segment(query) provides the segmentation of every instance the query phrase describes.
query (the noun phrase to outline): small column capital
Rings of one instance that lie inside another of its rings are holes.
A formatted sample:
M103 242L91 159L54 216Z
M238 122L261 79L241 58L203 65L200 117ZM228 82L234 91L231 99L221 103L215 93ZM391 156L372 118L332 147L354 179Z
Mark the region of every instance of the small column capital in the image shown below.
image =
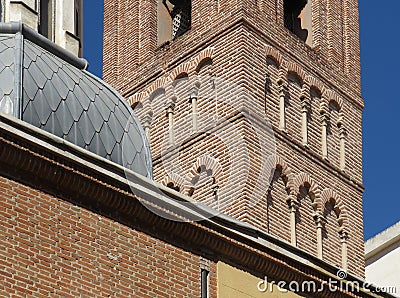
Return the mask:
M295 195L289 195L286 200L289 206L290 211L292 212L296 212L298 210L299 206L299 202L296 197Z
M309 99L306 97L302 97L302 96L300 97L301 103L301 108L302 112L308 112L310 109L311 104Z
M279 94L280 96L284 96L287 90L287 88L286 84L282 81L278 80L278 86Z
M218 184L215 184L210 187L212 188L214 195L218 192L218 191L220 187Z
M142 119L142 123L144 127L149 127L151 125L152 121L152 116L150 114L146 114Z
M342 139L346 138L347 134L347 131L341 123L339 126L339 135L340 139Z
M320 214L316 214L318 215L315 215L314 220L317 227L318 228L322 228L325 222L325 220Z
M199 92L200 86L201 85L196 83L193 87L190 88L189 93L189 102L192 102L192 100L197 100Z
M322 111L320 115L320 120L322 124L322 125L327 126L330 118L329 115L330 114Z
M176 102L177 101L176 97L173 97L172 99L166 102L165 107L165 108L167 112L167 114L173 113L175 108Z
M342 243L347 243L347 241L349 238L349 236L347 232L346 231L342 231L341 233L340 231L340 239Z

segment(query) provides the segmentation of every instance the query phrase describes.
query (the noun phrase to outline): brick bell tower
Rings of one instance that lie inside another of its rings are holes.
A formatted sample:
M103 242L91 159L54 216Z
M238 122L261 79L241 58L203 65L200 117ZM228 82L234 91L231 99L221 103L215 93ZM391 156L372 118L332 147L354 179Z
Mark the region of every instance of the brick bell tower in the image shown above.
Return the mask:
M150 141L154 167L154 179L180 192L215 208L223 206L222 211L294 245L330 263L364 277L362 195L362 138L361 131L363 102L360 87L358 0L280 0L274 1L178 0L105 0L104 43L104 79L118 89L130 102L141 120ZM253 127L262 117L268 118L271 135ZM266 174L263 163L273 170ZM266 145L260 142L261 138L267 139ZM254 117L250 122L248 109ZM271 178L259 180L264 174Z

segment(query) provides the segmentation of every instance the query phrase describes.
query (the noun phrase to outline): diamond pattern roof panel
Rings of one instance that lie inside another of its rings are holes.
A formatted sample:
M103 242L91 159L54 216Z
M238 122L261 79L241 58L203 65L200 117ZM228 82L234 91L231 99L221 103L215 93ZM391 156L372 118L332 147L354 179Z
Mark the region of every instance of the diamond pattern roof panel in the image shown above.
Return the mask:
M55 114L58 119L62 129L63 135L68 135L69 132L73 125L74 121L68 106L64 100L62 100Z
M11 93L14 88L13 84L10 84L9 79L9 78L13 78L14 74L14 70L9 67L5 67L4 69L0 70L0 89L3 90L4 94L8 94L7 95L11 94Z
M92 124L96 132L99 133L104 125L105 121L101 116L101 115L94 102L91 102L91 103L87 112L86 111L87 117L87 121L90 121Z
M24 88L25 96L26 96L31 100L35 98L36 94L38 91L39 90L30 73L29 72L25 72L24 75ZM53 89L49 89L48 92L53 92Z
M2 55L2 60L5 66L9 66L10 67L13 63L14 65L14 59L15 55L14 50L15 52L15 47L13 47L5 50L1 53Z
M48 81L45 86L43 90L39 89L37 90L42 92L39 94L43 94L44 98L43 99L47 101L52 111L55 112L60 104L61 100L61 98L51 81ZM26 83L24 81L24 89ZM31 99L37 99L37 97L35 97ZM37 96L39 96L38 93Z
M124 123L120 123L122 122L116 117L114 113L112 113L113 117L110 117L110 118L107 124L108 124L112 133L116 140L116 142L121 143L124 133L125 135L124 126L123 128Z
M78 122L84 111L83 110L82 106L80 104L76 104L80 102L79 101L77 97L75 96L73 92L69 92L65 102L70 112L72 117L75 122Z
M43 89L45 85L48 80L44 74L42 72L38 66L36 62L35 63L31 63L28 69L31 74L34 81L38 87L38 88ZM38 59L40 59L39 57Z
M55 91L56 89L58 93L62 99L66 99L69 92L74 90L72 89L70 90L66 84L64 82L64 78L60 76L60 73L58 72L56 73L54 73L54 75L50 81L54 87Z
M6 95L10 96L11 101L14 99L14 91L15 86L14 79L15 66L14 68L15 59L14 55L15 49L15 39L11 36L2 36L0 40L0 56L1 60L0 67L0 100Z
M82 132L80 128L79 127L77 122L74 122L72 127L69 133L66 137L66 141L67 140L75 144L85 144L85 141L83 135L82 137ZM82 148L85 148L86 150L86 145Z
M56 113L52 112L50 116L46 124L46 125L39 127L58 136L63 137L64 135L63 136L62 126L56 114ZM24 119L25 121L27 120L25 119Z
M152 170L151 157L148 142L139 121L126 101L111 87L99 79L84 70L79 69L31 41L25 39L23 49L22 81L23 85L20 94L22 94L22 120L47 131L92 152L150 178L152 177ZM0 34L0 100L6 96L14 97L16 93L15 75L16 55L21 54L16 52L16 38L12 35L5 36Z
M83 76L82 72L78 72L74 71L74 67L68 64L64 64L62 68L62 69L66 74L67 75L77 84L82 80Z
M87 113L83 113L81 116L80 120L79 118L78 126L83 136L85 145L90 145L93 138L96 133L97 133Z
M95 153L106 158L107 157L107 153L101 137L97 132L91 142L88 146L88 149L92 152L97 152Z
M75 87L75 85L79 83L80 82L75 82L64 70L63 68L59 68L57 72L60 77L61 78L63 83L65 84L68 89L69 92L73 91Z
M36 111L33 107L33 105L32 101L28 101L26 107L23 112L24 118L23 116L24 120L25 121L35 126L40 127L41 127L41 124L39 120L39 117Z

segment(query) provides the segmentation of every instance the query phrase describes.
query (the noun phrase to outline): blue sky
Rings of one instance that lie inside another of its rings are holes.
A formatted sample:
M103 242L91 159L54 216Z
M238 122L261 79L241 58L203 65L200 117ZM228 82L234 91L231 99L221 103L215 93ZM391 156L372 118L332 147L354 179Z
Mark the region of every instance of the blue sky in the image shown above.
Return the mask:
M360 4L361 48L362 80L363 96L365 100L365 108L363 117L363 140L364 184L366 188L364 195L364 216L365 238L367 239L400 220L399 204L400 194L395 187L400 186L399 176L400 164L400 152L398 147L400 143L399 123L400 115L400 101L398 87L400 87L396 74L400 68L400 41L399 26L397 22L400 9L400 1L390 0L382 0L375 4L371 1L361 0ZM84 0L84 56L90 63L89 71L101 77L102 45L102 30L103 8L99 0Z

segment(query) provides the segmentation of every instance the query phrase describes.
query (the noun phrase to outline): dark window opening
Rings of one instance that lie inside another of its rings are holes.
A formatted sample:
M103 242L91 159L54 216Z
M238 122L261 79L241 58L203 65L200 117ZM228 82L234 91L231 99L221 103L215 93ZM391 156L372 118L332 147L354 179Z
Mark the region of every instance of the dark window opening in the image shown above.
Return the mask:
M173 39L183 34L188 31L191 25L191 1L187 0L180 1L174 0L170 0L170 1L174 6L171 12L170 11L172 22L172 39Z
M191 26L191 0L159 0L158 5L158 44L162 44L170 40L172 40L183 34L189 30Z
M74 7L74 32L75 36L79 39L79 47L78 56L81 57L82 57L82 10L82 1L80 0L75 0Z
M310 0L284 0L284 26L297 36L303 41L311 45L311 39L310 41L311 33L311 5L309 5Z
M39 26L38 30L40 34L41 34L47 38L51 38L51 22L50 20L51 16L49 15L51 11L51 0L41 0L40 3L40 8L39 15L40 13L39 20Z
M180 192L180 190L179 186L176 186L173 182L169 182L167 185L167 187L172 189L178 192Z
M77 10L75 10L75 14L74 16L75 20L74 21L75 27L74 32L75 30L75 34L78 38L80 35L80 24L79 19L80 19L79 15L79 11Z
M205 269L201 269L201 298L208 298L208 279L209 271Z

